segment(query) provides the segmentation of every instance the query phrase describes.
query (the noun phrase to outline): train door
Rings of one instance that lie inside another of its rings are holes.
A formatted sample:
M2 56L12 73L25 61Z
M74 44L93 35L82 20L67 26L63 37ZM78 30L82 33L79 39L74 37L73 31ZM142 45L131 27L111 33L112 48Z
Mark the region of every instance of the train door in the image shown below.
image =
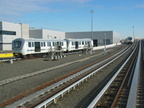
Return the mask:
M40 52L41 50L40 46L40 42L35 42L35 52Z
M78 49L78 41L76 41L75 44L75 49Z
M98 46L98 44L97 39L94 39L93 41L93 45L94 47Z

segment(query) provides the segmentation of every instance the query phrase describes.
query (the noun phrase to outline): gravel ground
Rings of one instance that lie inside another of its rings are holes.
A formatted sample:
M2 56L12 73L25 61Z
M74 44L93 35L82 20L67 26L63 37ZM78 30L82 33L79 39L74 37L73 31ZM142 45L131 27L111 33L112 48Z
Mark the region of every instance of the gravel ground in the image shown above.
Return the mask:
M66 58L60 59L56 61L44 61L44 58L34 59L19 61L13 63L15 64L11 64L3 63L5 64L0 64L0 81L10 78L26 74L34 72L40 70L52 67L69 62L85 58L91 56L96 55L98 55L88 60L81 62L80 62L73 64L57 69L38 75L34 76L35 77L26 78L22 80L16 81L12 83L1 86L0 87L0 103L11 98L20 94L24 92L32 89L36 87L52 80L62 76L75 70L79 68L89 64L99 59L104 57L103 52L103 50L100 50L96 51L92 54L87 54L89 55L83 54L68 55ZM121 45L107 50L109 50L108 55L114 52L114 50L117 50L121 48L122 47Z
M79 87L76 87L76 89L71 91L62 98L58 99L56 104L54 104L54 103L48 106L47 108L87 108L87 105L90 105L86 103L88 102L89 103L90 98L88 97L94 97L95 93L95 92L98 87L97 85L111 73L121 61L125 58L128 53L124 55L114 62L103 69L96 74L85 82L80 85Z

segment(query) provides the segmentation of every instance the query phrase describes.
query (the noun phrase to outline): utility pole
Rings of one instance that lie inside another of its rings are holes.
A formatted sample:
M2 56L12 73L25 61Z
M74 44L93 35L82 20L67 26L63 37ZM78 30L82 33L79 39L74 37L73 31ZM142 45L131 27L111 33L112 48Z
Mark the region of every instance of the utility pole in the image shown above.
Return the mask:
M132 26L133 28L133 41L135 39L134 34L134 26Z
M93 15L94 11L92 10L90 11L91 15L91 39L93 39Z
M106 48L106 33L104 33L105 39L105 44L104 51L104 55L108 54L107 53Z

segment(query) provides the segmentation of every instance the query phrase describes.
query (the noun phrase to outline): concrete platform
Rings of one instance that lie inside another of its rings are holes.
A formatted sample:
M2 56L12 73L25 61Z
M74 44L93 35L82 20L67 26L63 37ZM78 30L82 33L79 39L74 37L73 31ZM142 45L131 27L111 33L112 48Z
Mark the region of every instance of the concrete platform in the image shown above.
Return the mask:
M0 53L0 58L5 58L14 57L13 53Z

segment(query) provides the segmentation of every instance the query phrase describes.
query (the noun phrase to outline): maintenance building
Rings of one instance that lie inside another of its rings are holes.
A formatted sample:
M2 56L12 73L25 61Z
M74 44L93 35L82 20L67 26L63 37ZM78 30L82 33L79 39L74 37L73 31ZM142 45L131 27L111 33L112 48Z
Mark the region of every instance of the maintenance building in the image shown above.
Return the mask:
M66 38L89 38L93 39L94 46L98 46L103 45L105 44L105 40L106 41L106 45L111 44L116 44L120 42L120 34L114 31L96 31L90 32L92 31L89 31L85 32L66 32Z

